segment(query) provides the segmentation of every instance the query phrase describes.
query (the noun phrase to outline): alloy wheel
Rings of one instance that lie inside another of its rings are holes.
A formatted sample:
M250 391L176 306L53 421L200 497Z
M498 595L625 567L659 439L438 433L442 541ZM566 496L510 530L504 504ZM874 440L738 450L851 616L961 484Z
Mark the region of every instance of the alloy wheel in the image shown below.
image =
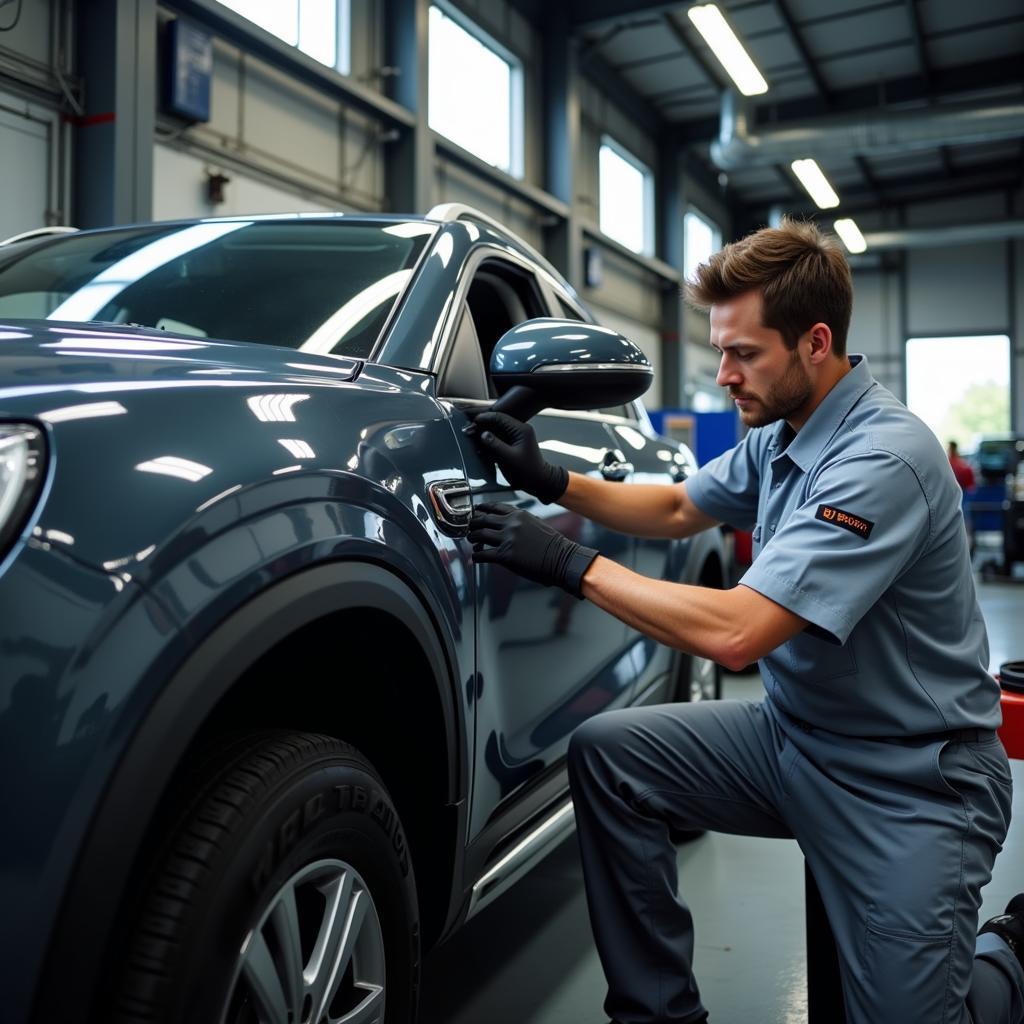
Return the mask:
M352 866L334 858L308 864L290 877L272 897L256 926L248 933L242 945L222 1020L222 1024L380 1024L384 1021L386 968L383 934L377 911L366 883Z
M706 700L715 700L718 696L718 686L719 670L717 665L713 660L693 655L690 659L689 698L691 702Z

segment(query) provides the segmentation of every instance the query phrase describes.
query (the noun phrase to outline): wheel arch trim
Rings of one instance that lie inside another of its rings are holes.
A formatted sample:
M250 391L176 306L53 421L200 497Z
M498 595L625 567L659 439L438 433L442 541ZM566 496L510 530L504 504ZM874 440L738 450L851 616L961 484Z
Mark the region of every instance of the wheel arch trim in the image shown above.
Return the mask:
M124 884L154 820L157 807L185 753L215 707L242 675L279 642L317 618L354 608L379 610L394 615L412 632L431 667L441 702L447 748L457 754L449 759L447 801L457 803L466 789L466 725L458 709L454 654L426 598L393 572L367 560L325 564L290 576L253 598L202 640L165 685L127 741L84 840L64 897L39 981L31 1020L82 1019L82 1007L91 1007L98 991L99 975L124 893Z

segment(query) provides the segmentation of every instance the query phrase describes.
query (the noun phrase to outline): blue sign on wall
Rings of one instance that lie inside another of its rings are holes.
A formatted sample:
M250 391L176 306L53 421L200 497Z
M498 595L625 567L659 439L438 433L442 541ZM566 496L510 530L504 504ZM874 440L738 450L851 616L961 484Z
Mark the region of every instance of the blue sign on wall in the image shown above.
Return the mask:
M166 106L169 112L193 122L208 122L210 118L210 100L213 63L213 43L211 35L199 28L179 18L169 24L168 30Z

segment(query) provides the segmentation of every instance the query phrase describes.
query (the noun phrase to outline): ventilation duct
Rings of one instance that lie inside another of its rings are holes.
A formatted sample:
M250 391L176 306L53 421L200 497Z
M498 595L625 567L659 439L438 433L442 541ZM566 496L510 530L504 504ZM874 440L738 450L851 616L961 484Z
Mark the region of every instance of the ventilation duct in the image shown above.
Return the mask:
M863 232L868 252L893 249L948 247L983 242L1000 241L1024 236L1024 220L914 229L899 229L887 231Z
M768 128L754 135L748 132L748 107L731 89L723 93L719 137L711 146L711 159L720 170L727 171L789 163L797 158L899 153L942 146L1019 139L1024 135L1024 100L984 106L939 107L912 111L863 114L856 117L831 118L794 124L783 128Z

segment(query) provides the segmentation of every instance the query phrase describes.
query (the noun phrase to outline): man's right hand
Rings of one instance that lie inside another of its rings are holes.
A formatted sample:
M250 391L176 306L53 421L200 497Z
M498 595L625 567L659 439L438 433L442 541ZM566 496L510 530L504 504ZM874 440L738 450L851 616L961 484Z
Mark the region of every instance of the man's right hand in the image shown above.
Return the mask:
M485 411L472 414L472 423L463 431L478 443L495 461L512 487L530 493L545 503L555 502L563 495L568 485L568 471L545 461L531 426L503 413Z

